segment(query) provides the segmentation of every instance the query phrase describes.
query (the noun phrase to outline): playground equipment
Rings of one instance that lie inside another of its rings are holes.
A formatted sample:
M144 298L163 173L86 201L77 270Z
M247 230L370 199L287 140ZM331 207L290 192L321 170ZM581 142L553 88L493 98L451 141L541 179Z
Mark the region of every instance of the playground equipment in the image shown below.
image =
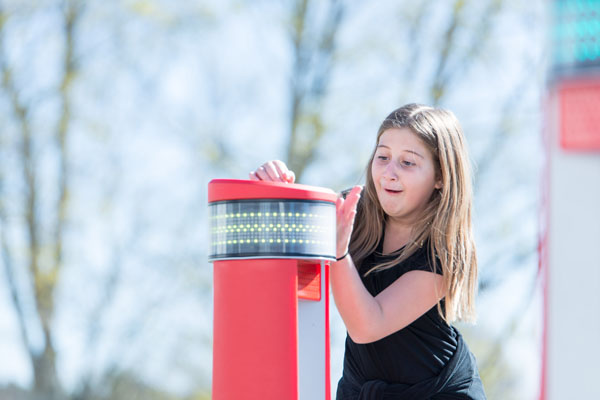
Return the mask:
M231 399L287 399L313 400L330 398L328 287L329 261L335 260L336 218L336 194L331 190L303 185L271 182L235 180L214 180L209 183L210 248L209 258L214 265L213 376L212 395L214 400Z

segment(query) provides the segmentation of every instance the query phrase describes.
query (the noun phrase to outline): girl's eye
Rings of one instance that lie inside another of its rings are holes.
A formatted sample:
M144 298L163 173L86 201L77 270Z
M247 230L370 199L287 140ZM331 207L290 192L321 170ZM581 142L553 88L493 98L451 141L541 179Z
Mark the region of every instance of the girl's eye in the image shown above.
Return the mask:
M377 158L384 161L388 159L386 156L378 156Z
M416 165L415 163L408 161L402 161L402 164L405 166L412 166Z

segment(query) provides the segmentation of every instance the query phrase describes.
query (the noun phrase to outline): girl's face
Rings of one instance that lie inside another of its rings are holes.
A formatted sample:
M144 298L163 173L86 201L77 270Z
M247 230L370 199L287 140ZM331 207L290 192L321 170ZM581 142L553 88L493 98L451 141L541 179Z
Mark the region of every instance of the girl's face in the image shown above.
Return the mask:
M392 128L384 131L380 137L372 164L372 177L380 204L390 220L407 224L414 223L426 206L434 190L442 187L441 180L436 180L436 174L433 156L422 141L409 128Z

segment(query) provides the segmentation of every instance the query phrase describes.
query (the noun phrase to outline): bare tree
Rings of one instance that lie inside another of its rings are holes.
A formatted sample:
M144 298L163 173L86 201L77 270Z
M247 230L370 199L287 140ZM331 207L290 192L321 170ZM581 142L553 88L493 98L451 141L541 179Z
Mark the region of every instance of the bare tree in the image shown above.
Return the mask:
M27 234L27 277L32 293L35 313L33 317L34 323L24 312L24 292L18 290L15 278L16 267L7 235L3 235L2 251L14 308L17 314L23 341L33 367L34 391L39 398L60 398L62 391L58 380L56 368L56 353L52 326L55 309L54 295L63 267L63 235L68 206L69 180L69 157L67 145L71 118L71 103L70 94L73 81L77 73L74 57L75 45L75 31L82 5L75 1L67 1L61 13L63 28L63 55L58 95L60 102L59 117L54 136L54 149L59 166L56 184L58 188L58 197L55 201L54 206L56 217L52 224L49 235L45 234L45 225L40 215L40 210L42 198L39 192L40 181L39 160L35 151L36 133L31 126L30 118L37 111L35 102L25 100L22 91L14 77L14 70L10 64L4 47L0 48L3 93L9 100L17 130L20 134L19 147L19 160L22 170L25 212L23 216ZM31 328L38 323L41 328L43 339L41 351L31 342ZM0 19L3 23L0 41L3 46L6 41L4 29L8 15L2 14ZM4 212L2 226L7 230L8 222ZM46 256L43 250L44 246L51 248L50 255Z
M316 149L325 132L322 113L323 104L331 76L336 46L336 41L340 26L343 20L345 6L342 0L331 0L325 5L321 2L306 0L299 0L294 2L289 32L293 50L293 68L290 81L290 112L289 139L287 149L287 162L299 181L305 169L314 159ZM322 12L327 16L321 24L315 17ZM319 8L325 6L325 11Z

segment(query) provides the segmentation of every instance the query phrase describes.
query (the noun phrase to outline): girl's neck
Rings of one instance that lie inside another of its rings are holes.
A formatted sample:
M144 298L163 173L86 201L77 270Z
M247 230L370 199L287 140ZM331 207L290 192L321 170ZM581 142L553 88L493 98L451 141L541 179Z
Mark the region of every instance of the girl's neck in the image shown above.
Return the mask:
M393 252L401 248L407 244L410 240L412 233L412 225L407 225L392 221L387 221L385 227L384 232L383 253L386 254Z

